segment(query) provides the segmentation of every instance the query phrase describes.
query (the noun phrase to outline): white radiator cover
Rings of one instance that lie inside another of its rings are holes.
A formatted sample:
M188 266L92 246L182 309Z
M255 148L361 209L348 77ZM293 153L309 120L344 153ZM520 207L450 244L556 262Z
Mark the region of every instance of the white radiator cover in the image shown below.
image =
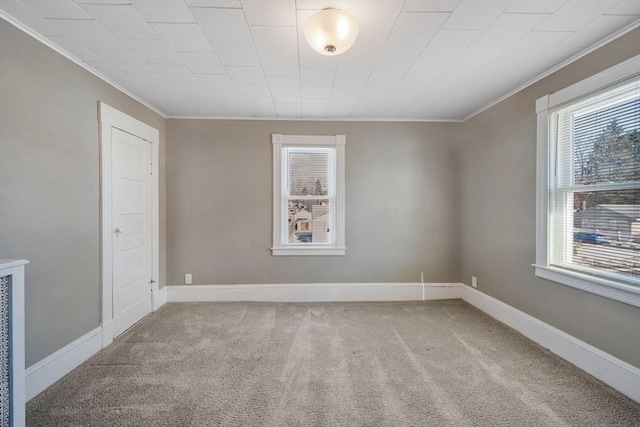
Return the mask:
M0 379L0 426L23 427L25 423L25 365L24 298L24 266L28 262L24 260L0 260Z

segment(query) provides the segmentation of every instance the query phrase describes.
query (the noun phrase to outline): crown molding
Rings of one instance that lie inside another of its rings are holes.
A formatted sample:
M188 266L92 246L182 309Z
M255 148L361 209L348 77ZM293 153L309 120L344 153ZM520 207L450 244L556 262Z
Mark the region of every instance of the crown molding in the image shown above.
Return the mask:
M462 123L462 119L443 119L421 118L328 118L280 117L252 117L230 116L191 116L169 115L166 119L211 120L237 120L260 121L310 121L333 122L409 122L420 123L424 122L439 123Z
M159 109L136 95L98 71L89 66L89 65L49 40L44 36L40 34L5 12L0 9L0 18L4 20L43 44L92 74L151 110L162 117L167 119L167 115Z

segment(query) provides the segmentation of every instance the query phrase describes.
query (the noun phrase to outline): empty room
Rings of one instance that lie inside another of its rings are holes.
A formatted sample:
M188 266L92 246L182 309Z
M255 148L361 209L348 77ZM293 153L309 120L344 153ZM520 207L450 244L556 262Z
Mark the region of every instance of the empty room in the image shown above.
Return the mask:
M640 1L629 0L0 0L0 426L640 426Z

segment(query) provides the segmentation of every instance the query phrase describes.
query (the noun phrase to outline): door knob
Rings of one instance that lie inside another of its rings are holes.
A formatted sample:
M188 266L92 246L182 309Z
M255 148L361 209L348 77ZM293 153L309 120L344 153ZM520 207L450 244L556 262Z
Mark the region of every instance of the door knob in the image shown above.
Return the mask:
M115 231L116 234L122 234L124 231L122 227L116 227L114 231Z

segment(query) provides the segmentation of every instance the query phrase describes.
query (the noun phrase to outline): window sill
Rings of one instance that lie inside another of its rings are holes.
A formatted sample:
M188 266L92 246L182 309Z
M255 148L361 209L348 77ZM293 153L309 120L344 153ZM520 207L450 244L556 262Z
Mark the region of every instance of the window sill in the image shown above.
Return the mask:
M555 267L543 266L534 264L536 276L545 279L598 295L634 306L640 307L640 288L634 286L575 272Z
M281 247L277 248L273 247L275 248L271 248L273 256L344 256L346 253L346 248L340 248L330 247L332 248L322 247L311 248L305 247L306 248L298 247Z

